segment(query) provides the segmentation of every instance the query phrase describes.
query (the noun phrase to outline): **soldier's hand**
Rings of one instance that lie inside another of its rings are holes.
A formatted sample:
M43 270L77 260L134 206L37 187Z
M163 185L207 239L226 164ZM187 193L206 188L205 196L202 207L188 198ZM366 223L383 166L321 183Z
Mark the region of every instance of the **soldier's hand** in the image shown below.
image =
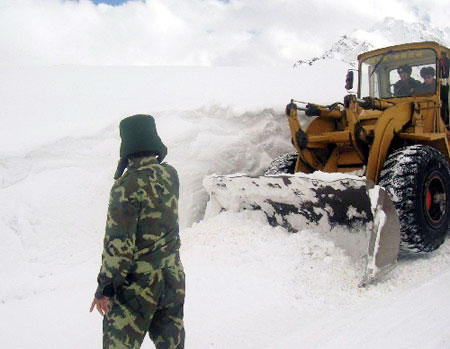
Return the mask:
M96 307L99 313L103 316L108 312L109 312L108 301L109 301L109 297L104 296L104 297L100 299L96 298L93 299L90 309L90 312L92 312L94 308L95 307Z

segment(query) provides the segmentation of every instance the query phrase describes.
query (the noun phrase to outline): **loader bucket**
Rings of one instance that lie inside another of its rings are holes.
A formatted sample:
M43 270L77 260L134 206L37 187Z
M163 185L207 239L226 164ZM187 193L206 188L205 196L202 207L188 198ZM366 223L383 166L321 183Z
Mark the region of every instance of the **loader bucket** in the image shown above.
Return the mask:
M294 233L306 229L312 229L325 225L326 237L345 250L353 258L367 257L365 273L360 286L368 285L395 266L400 244L400 231L398 217L390 198L383 189L362 177L340 174L329 174L317 172L312 175L300 173L293 175L282 175L251 177L244 175L212 175L204 178L203 185L210 196L204 216L209 217L224 211L260 210L264 212L269 223L274 226L279 225Z

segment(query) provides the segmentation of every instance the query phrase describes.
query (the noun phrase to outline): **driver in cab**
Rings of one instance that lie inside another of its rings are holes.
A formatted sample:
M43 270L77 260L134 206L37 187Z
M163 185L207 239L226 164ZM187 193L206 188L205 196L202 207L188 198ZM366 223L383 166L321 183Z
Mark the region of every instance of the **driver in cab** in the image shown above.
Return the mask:
M421 87L421 83L411 77L412 67L406 64L396 68L400 78L394 85L394 96L396 97L407 96L411 96Z

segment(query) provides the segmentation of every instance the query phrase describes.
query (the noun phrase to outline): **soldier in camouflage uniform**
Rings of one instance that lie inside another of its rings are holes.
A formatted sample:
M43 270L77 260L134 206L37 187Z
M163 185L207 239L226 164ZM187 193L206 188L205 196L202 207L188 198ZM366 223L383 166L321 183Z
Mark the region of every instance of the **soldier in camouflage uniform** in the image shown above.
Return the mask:
M111 190L107 219L101 270L98 276L98 284L91 310L95 307L103 316L103 348L139 348L147 331L157 349L184 349L184 336L183 311L185 288L185 277L179 254L180 244L178 222L178 208L179 182L176 170L166 163L160 163L168 151L158 136L154 120L150 115L135 115L122 120L120 127L122 142L120 152L121 158L115 177L116 181ZM122 175L126 166L127 171Z

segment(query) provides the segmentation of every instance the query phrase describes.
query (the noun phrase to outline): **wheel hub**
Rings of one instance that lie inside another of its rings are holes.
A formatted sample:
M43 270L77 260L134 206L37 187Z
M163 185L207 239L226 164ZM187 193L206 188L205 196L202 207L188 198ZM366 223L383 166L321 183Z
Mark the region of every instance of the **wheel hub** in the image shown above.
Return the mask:
M424 206L425 216L429 224L433 226L438 226L443 221L447 214L447 190L443 180L439 173L440 172L432 172L428 177L425 183L424 194Z

